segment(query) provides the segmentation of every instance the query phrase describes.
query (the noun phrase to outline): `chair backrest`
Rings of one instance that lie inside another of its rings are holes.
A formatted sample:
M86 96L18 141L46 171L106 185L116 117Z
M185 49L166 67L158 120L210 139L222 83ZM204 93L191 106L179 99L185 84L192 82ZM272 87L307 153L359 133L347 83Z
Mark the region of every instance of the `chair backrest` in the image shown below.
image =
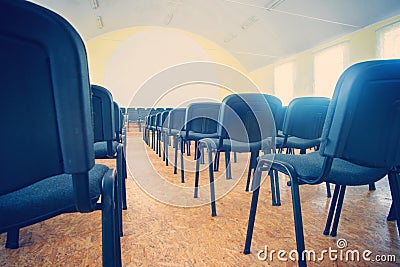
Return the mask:
M271 111L273 115L275 121L275 125L277 126L280 119L281 112L282 106L282 102L278 97L271 95L267 94L263 94L266 99L269 105Z
M113 103L114 121L115 140L120 141L121 139L122 131L124 123L124 117L122 111L117 102L114 101Z
M157 113L152 113L154 114L149 115L149 126L154 127L156 126L156 117Z
M192 131L205 134L216 133L217 131L218 118L221 105L220 103L210 102L201 102L197 103L193 103L188 106L186 110L185 121L185 131Z
M328 112L323 131L320 152L323 156L341 158L360 165L372 167L389 168L400 165L400 59L394 60L377 60L358 63L348 68L341 76L337 83Z
M160 121L158 123L159 127L162 128L169 128L168 125L168 121L167 119L169 114L171 110L169 109L164 110L166 111L161 112Z
M162 112L158 112L156 115L155 124L157 128L163 127L162 126L162 113L166 111L160 111Z
M91 206L87 187L81 187L88 183L88 171L94 166L93 137L90 88L85 47L79 35L69 23L57 14L27 1L0 1L0 54L1 62L0 66L1 100L0 111L1 121L13 131L2 131L1 139L6 140L2 146L7 155L1 159L0 195L19 189L51 176L63 173L73 174L75 195L78 210L83 210ZM22 123L20 118L29 118ZM17 145L9 140L18 140Z
M268 140L274 142L274 138L276 134L276 130L273 115L266 99L262 94L250 93L243 94L233 94L228 96L223 99L219 116L218 135L222 138L228 138L235 141L247 143L260 142Z
M177 109L172 109L169 113L168 117L166 120L167 127L168 127L170 131L169 132L170 134L172 129L180 131L184 128L186 112L186 108L175 108Z
M280 109L279 119L276 126L277 130L282 130L283 128L283 124L285 116L286 116L287 106L282 106L281 111Z
M138 119L140 120L144 120L144 118L148 115L149 111L145 108L137 108L138 115Z
M93 118L94 138L94 142L104 141L108 141L112 142L115 138L115 134L114 109L114 104L112 96L110 92L105 88L101 86L97 85L92 85L92 100Z
M324 124L329 104L330 104L330 99L325 97L300 97L292 100L289 104L287 108L284 120L283 125L282 131L284 135L293 136L305 139L316 139L321 137L322 131Z
M139 114L137 109L135 108L129 108L127 109L128 121L137 121L139 118Z

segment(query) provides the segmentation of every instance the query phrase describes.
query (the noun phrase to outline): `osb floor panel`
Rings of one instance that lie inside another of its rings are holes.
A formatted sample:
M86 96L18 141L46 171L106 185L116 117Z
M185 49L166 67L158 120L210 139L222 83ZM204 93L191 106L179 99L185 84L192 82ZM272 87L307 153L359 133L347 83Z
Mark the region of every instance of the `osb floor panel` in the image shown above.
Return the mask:
M239 155L238 163L232 163L234 179L230 181L225 180L221 174L224 162L221 156L221 171L217 173L216 192L221 192L225 186L229 187L238 182L232 190L217 201L217 217L211 217L210 204L202 205L209 197L207 186L208 173L206 169L200 173L200 198L196 200L192 197L194 176L193 172L186 172L186 184L180 184L180 175L173 175L172 165L167 167L163 161L141 141L141 135L137 132L129 132L128 136L127 155L129 166L132 172L127 179L128 209L123 213L124 227L124 235L121 239L123 266L297 266L293 261L279 261L275 252L272 262L269 258L264 261L258 259L257 252L267 246L269 251L283 250L287 252L295 248L295 242L290 187L286 186L286 177L280 176L282 206L271 206L271 189L267 179L261 188L251 252L249 256L242 253L245 239L251 194L244 191L246 172L240 180L235 173L240 173L247 161L247 157L244 153ZM322 251L331 249L344 253L350 250L362 252L369 249L372 253L371 260L377 255L395 255L398 263L357 261L330 260L326 253L323 262L308 262L309 266L397 266L400 261L400 239L394 222L387 222L386 218L391 202L391 198L387 178L377 182L377 191L369 191L367 186L347 189L337 237L327 237L322 234L330 202L326 197L324 184L316 186L301 186L301 196L304 228L307 250L314 250L319 257ZM21 229L20 234L20 248L15 250L4 249L6 234L0 234L0 266L101 266L101 212L87 214L67 214ZM162 184L157 190L159 180L154 177L162 177L168 184L189 192L166 200L191 204L198 202L200 206L188 208L169 205L150 197L136 182L145 183L162 193L165 189ZM339 249L336 243L340 239L346 239L347 247ZM186 157L186 168L193 170L192 157ZM97 161L115 167L115 160ZM173 149L170 149L170 159L173 159Z

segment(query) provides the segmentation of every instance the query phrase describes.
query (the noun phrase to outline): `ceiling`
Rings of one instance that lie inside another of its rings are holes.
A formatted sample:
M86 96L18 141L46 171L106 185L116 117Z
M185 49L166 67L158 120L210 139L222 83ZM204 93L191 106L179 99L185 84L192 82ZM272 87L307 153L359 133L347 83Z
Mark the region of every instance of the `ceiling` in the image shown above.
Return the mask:
M62 15L74 25L86 41L97 37L103 34L126 28L144 26L155 26L175 28L196 34L210 40L228 51L249 71L265 66L285 57L307 50L318 45L355 31L385 19L400 15L400 0L31 0L34 2L49 8Z

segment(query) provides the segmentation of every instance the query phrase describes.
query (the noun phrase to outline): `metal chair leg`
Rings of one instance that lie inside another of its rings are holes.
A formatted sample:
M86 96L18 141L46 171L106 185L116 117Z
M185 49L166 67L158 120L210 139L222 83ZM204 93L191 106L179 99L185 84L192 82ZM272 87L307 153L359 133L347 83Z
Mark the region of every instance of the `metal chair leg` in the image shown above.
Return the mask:
M210 189L211 203L212 215L213 217L217 215L216 213L215 194L214 176L213 161L212 150L210 149L208 149L209 171L210 185Z
M231 167L230 156L230 151L225 151L225 157L226 173L226 179L228 180L232 179Z
M338 195L339 195L340 185L336 185L334 191L333 197L332 197L327 219L325 228L323 234L325 235L329 235L330 230L337 203Z
M258 167L254 173L254 174L252 186L253 191L252 195L252 199L249 216L247 231L245 245L244 250L244 254L249 254L250 252L252 238L254 227L256 213L259 195L261 176L261 169L260 171Z
M346 186L342 185L340 188L339 194L338 201L335 213L335 215L332 228L331 233L330 235L333 237L337 235L337 230L341 212L344 199L345 192Z

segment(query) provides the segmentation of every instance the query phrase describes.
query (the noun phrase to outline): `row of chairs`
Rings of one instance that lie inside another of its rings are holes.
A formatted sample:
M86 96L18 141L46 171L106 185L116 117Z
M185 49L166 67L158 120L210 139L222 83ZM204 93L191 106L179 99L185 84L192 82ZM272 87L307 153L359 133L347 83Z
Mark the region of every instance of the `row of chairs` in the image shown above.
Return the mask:
M184 177L185 173L183 154L186 146L188 155L190 151L190 142L193 140L196 152L200 140L206 138L213 141L215 156L213 170L219 170L219 156L220 152L225 152L226 174L227 180L232 178L230 162L230 156L231 152L237 153L250 152L250 163L245 191L249 191L250 178L256 164L256 160L259 154L259 145L247 146L250 141L237 143L233 147L229 144L219 144L219 139L231 142L228 137L223 137L218 131L218 125L224 128L222 119L220 117L222 103L201 102L191 104L186 108L180 108L172 110L154 110L146 119L144 139L148 145L152 147L161 158L161 154L168 165L168 151L169 137L173 137L173 145L175 149L174 164L174 174L177 174L177 154L180 149L180 156L181 182L185 181ZM311 97L298 98L293 102L293 106L296 102L296 108L290 107L289 114L298 114L292 118L285 118L286 109L277 97L265 94L260 97L265 100L272 113L273 120L281 123L276 125L276 134L281 132L283 121L290 122L291 128L285 127L282 137L277 137L276 144L280 152L283 148L292 149L302 149L318 146L325 116L329 99L325 98ZM271 125L260 125L260 122L247 118L245 124L256 124L261 128L271 128ZM198 196L198 175L196 175L194 197ZM273 204L279 205L279 189L276 196L273 197ZM204 161L202 152L194 155L195 161L198 157L200 162ZM248 133L242 131L243 139L247 138ZM309 128L308 132L303 130L305 124ZM229 123L231 119L229 117L224 119ZM258 106L254 104L255 108L251 107L252 112ZM286 142L294 138L295 142ZM264 111L268 110L264 106Z
M126 119L128 128L128 132L130 129L130 123L136 123L139 130L140 131L142 131L142 123L144 122L144 118L150 113L151 109L152 108L127 108L126 110L126 114L124 111L124 115L126 115Z
M53 12L27 1L5 1L0 2L0 43L2 59L0 81L2 85L2 97L3 103L0 107L1 120L11 131L2 131L3 148L7 151L1 161L0 192L0 233L7 232L6 248L15 248L19 246L19 229L53 217L63 213L102 211L102 258L103 266L121 266L120 238L122 234L122 209L126 208L125 189L126 167L124 156L124 134L122 116L119 108L108 91L100 86L90 85L89 80L87 59L84 44L79 35L67 21ZM117 169L112 169L102 164L95 164L95 157L117 159ZM8 111L15 106L20 107L12 113ZM19 118L27 118L23 122Z
M273 159L265 155L259 157L252 184L253 192L244 251L245 255L250 253L250 249L261 182L261 173L268 170L272 181L274 172L282 172L290 177L297 249L299 266L306 266L304 254L305 248L299 189L299 185L306 184L313 185L325 182L336 184L328 215L324 235L336 235L345 192L347 186L371 185L384 177L388 176L392 199L392 205L387 219L397 220L397 227L400 232L400 185L399 181L400 147L399 105L400 101L400 60L376 60L356 64L347 69L340 78L336 86L334 94L329 106L323 128L319 151L306 154L295 155L291 154L276 154Z
M182 157L186 142L195 141L196 176L194 197L198 195L199 166L202 154L208 155L212 216L216 216L214 177L215 166L219 163L211 153L225 152L227 178L230 179L230 152L251 152L250 163L246 188L248 190L252 170L254 170L252 186L253 193L244 252L248 254L250 249L262 171L269 171L274 205L280 205L278 171L289 175L292 193L298 254L302 255L305 248L303 234L298 186L302 184L319 184L323 182L327 183L327 193L330 197L329 183L334 183L335 187L324 233L336 236L346 186L369 185L372 189L375 182L388 175L393 199L388 219L395 220L399 217L400 190L398 181L399 145L400 130L396 123L398 119L398 100L400 96L398 77L399 59L391 61L374 61L357 64L347 70L339 80L332 101L328 98L306 97L295 99L286 107L273 108L271 96L256 94L236 94L228 96L220 103L196 103L189 105L187 109L178 109L181 115L180 124L171 129L170 118L174 118L174 110L161 112L148 117L147 127L153 131L149 136L162 136L165 131L173 135L175 142L175 174L176 168L177 149L181 149L181 181L184 182L184 170ZM152 141L155 150L161 154L160 137ZM305 260L300 257L298 265L305 266ZM276 148L280 153L286 148L287 154L275 153ZM308 149L320 150L305 154ZM300 154L294 155L294 149L300 150ZM382 146L382 139L388 144ZM164 140L164 148L169 146ZM261 157L259 151L265 152Z

